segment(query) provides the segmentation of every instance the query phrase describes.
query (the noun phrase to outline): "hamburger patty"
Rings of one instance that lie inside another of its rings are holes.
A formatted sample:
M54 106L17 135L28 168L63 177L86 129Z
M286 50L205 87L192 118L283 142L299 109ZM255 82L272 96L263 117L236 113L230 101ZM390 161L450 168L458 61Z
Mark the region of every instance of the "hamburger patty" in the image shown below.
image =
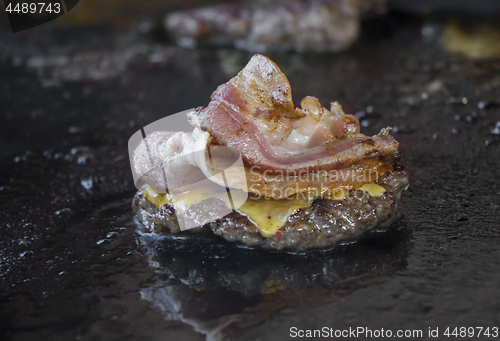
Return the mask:
M285 225L274 235L266 238L261 235L254 223L244 215L235 211L224 217L215 221L193 229L181 231L176 216L174 207L169 204L164 205L159 209L142 195L142 191L138 192L133 199L133 208L146 231L161 234L168 233L180 236L186 236L196 233L208 236L219 236L231 242L239 242L250 247L260 247L270 250L285 250L297 252L302 252L311 249L326 249L340 242L347 242L374 228L387 228L400 217L398 208L402 193L408 187L408 179L406 171L397 171L392 174L387 173L375 183L384 187L387 191L379 197L373 197L364 192L357 190L349 190L349 194L344 200L337 200L321 197L315 198L309 207L301 208L289 217ZM224 205L223 201L216 199L208 199L190 208L190 213L195 215L216 209L217 205Z

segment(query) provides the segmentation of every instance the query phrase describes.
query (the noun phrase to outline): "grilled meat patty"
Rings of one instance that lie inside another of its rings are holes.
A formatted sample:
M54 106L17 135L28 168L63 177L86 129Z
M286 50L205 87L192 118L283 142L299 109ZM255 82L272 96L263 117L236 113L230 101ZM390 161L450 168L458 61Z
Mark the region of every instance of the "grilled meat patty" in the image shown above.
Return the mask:
M341 200L319 197L314 199L309 207L301 208L289 217L285 225L274 235L266 238L262 236L256 226L248 217L236 211L218 220L190 230L180 231L174 208L171 204L162 205L159 209L139 192L134 196L133 207L146 232L167 233L182 236L186 236L196 233L208 236L219 236L231 242L238 242L250 247L260 247L270 250L285 250L297 252L302 252L311 249L326 249L340 242L347 242L374 228L387 228L400 217L398 208L402 193L408 187L408 179L406 171L400 170L385 175L378 180L377 184L385 188L386 192L379 197L370 196L368 193L357 190L350 190L345 199ZM192 214L203 214L207 211L215 211L218 205L225 205L223 201L212 198L191 207Z

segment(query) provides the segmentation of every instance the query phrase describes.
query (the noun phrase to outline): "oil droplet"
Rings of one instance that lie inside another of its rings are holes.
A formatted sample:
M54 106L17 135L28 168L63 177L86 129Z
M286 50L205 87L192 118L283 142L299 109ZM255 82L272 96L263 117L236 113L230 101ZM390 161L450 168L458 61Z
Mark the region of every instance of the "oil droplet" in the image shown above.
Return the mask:
M87 178L89 179L83 179L81 180L81 184L84 188L88 190L92 189L93 185L93 183L92 178Z

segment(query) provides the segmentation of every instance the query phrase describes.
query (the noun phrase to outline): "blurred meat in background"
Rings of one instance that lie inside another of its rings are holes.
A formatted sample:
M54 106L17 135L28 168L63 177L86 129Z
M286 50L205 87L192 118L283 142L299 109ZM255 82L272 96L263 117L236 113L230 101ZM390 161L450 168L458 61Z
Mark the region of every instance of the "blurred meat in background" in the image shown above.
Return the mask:
M238 48L254 52L263 52L271 50L292 51L337 51L348 47L358 38L360 31L360 19L364 16L383 11L385 0L314 0L310 1L296 0L260 0L220 4L189 10L178 11L167 14L164 21L165 28L178 44L185 47L208 46L224 46L233 45Z

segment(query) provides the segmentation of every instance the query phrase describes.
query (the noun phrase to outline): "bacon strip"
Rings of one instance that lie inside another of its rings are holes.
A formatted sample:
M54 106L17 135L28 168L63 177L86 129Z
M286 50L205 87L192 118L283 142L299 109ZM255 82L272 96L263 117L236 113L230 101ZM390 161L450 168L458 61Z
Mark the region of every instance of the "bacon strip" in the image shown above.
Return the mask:
M302 101L302 108L294 108L289 82L277 65L263 55L255 55L241 72L227 83L218 87L211 97L211 101L207 108L199 108L188 116L192 125L210 133L213 138L212 143L232 147L242 154L246 166L273 174L307 173L311 172L337 170L349 167L364 160L381 155L391 155L397 151L398 144L388 133L388 129L383 129L378 135L368 137L359 133L359 122L351 115L345 115L338 104L332 102L332 110L324 109L314 97L308 97ZM305 135L299 132L306 130L310 133ZM293 138L299 135L303 138Z

